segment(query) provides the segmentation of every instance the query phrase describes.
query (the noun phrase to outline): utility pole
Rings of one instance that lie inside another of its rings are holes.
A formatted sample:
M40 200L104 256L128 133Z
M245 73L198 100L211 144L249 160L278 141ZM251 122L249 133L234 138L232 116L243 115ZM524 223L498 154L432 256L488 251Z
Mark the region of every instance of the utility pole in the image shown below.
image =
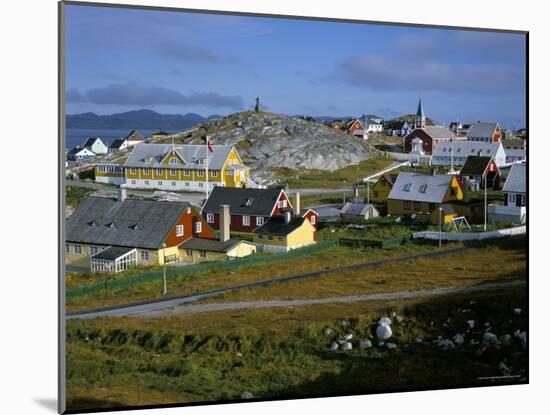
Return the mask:
M443 208L439 207L439 249L441 249L442 245L442 209Z
M163 248L162 253L163 251L163 291L162 295L165 296L167 293L167 286L166 267L166 260L165 251L166 245L167 244L163 243L162 248Z

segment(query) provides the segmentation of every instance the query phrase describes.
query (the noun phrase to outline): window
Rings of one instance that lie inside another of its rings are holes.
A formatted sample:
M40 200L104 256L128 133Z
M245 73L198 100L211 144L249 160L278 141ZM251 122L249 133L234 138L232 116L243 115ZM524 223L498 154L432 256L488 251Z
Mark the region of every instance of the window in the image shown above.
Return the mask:
M216 170L212 170L211 172L211 176L213 177L217 177L218 175L218 171Z
M136 184L136 180L131 180L131 184L135 185Z
M284 237L280 236L278 236L277 239L279 241L284 241Z
M145 185L149 185L149 180L145 180L144 183Z
M164 183L162 181L158 181L158 185L162 185Z
M170 164L174 165L179 164L179 161L176 157L172 157L169 162L169 164Z
M200 233L202 230L202 223L199 221L194 223L194 229L195 233Z
M409 192L412 185L411 183L407 183L407 185L406 183L403 189L404 191Z
M136 168L130 168L130 172L132 175L136 174Z
M316 216L312 215L314 216L311 216L310 221L311 224L314 225L316 224Z
M256 218L256 225L259 226L263 225L264 223L264 217L259 217L261 216L257 217Z
M149 168L143 168L143 173L144 175L148 175L149 173Z
M199 170L198 172L198 176L201 177L205 176L204 175L204 171L203 170Z
M142 261L148 261L149 259L149 252L147 251L141 251L140 253L140 257Z
M201 181L199 184L200 189L201 188L205 186L204 185Z
M74 245L74 253L77 254L81 254L82 252L82 250L81 245Z
M410 201L404 201L404 208L405 210L409 210L411 209L411 205Z
M190 249L186 249L186 255L188 256L192 256L192 250Z
M70 245L68 244L66 244L66 253L70 253Z
M183 236L184 232L184 226L182 225L177 225L176 228L176 236L179 237Z
M273 240L273 236L272 235L268 235L268 239L271 240Z
M258 239L263 239L264 238L263 234L258 234Z
M188 169L184 169L184 174L185 176L189 176L190 174L190 170Z
M98 247L94 246L90 246L89 249L89 255L91 256L96 254L97 252L98 254Z
M421 206L420 202L414 202L414 209L415 211L419 211L421 207Z
M207 223L214 223L214 214L212 213L207 213L206 220L207 218Z
M249 226L250 224L250 216L244 215L242 218L242 224L245 226Z
M176 170L174 169L170 169L170 174L171 176L175 176L176 174Z
M204 250L200 250L199 253L200 253L200 257L205 258L206 258L206 251Z
M425 184L421 185L419 189L420 193L426 193L427 187L427 186L428 185Z
M157 175L162 175L163 173L162 169L161 168L157 168L156 171L157 171Z
M190 183L189 182L185 182L185 187L189 187L190 185Z
M282 200L278 202L278 207L281 208L286 208L287 206L287 202L286 200Z

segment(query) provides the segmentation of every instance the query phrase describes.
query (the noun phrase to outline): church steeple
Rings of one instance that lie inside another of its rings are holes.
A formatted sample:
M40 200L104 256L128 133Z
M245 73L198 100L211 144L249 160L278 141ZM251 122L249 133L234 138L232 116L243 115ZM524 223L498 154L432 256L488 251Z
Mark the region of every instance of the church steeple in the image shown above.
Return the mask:
M426 126L426 118L424 114L421 98L419 100L416 116L415 119L415 128L425 128Z

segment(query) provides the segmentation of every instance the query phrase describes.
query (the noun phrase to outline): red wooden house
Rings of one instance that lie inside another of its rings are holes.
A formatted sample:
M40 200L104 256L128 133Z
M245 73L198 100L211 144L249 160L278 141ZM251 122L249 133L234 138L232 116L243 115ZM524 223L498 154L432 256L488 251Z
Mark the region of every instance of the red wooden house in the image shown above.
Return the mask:
M404 151L408 153L412 151L412 144L414 139L417 138L422 141L422 149L425 154L432 154L432 153L439 141L450 141L453 135L449 130L443 127L435 126L428 126L424 128L416 128L404 137Z
M221 205L229 205L230 215L230 230L236 232L251 232L259 226L262 226L270 217L281 215L284 211L293 207L288 197L282 188L257 189L245 188L233 188L216 186L211 192L208 199L202 209L202 214L207 223L215 229L219 229L220 224L219 211Z

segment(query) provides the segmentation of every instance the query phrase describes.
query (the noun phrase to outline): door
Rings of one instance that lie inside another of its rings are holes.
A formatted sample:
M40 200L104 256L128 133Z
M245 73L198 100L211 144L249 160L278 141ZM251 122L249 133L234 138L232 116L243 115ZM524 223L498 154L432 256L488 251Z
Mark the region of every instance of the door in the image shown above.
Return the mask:
M516 194L516 205L517 207L521 207L522 205L522 198L520 194Z

